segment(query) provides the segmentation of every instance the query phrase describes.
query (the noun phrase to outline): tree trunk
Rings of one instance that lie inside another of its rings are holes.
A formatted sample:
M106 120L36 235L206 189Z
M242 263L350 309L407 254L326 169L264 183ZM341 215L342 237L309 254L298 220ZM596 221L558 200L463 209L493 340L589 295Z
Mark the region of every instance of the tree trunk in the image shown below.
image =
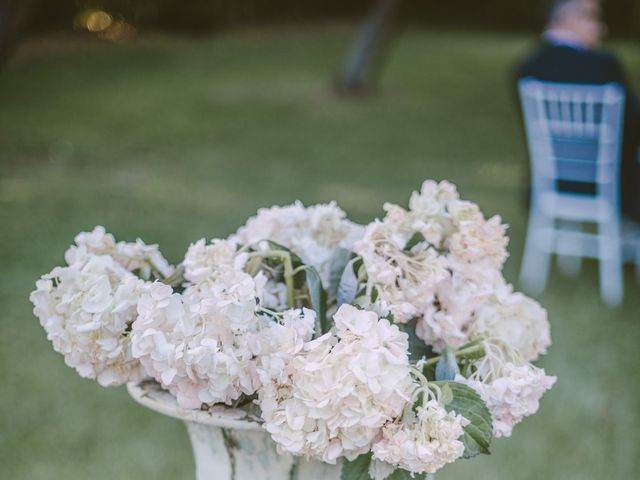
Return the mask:
M380 63L385 49L391 41L390 28L398 0L376 0L375 5L360 27L347 51L342 71L337 83L338 92L345 95L368 94L374 87L376 70Z

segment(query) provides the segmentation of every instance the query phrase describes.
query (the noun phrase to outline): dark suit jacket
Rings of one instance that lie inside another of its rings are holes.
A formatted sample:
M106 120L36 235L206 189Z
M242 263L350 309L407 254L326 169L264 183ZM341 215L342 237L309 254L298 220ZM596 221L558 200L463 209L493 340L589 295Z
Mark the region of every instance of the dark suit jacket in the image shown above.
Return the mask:
M516 69L516 79L530 76L545 81L568 83L601 84L616 82L623 86L626 92L624 123L624 139L621 172L622 208L626 214L640 218L640 167L637 160L637 153L640 142L640 104L628 82L621 65L613 55L603 51L580 49L562 45L554 45L545 42ZM580 186L570 185L564 188L584 193L589 193Z

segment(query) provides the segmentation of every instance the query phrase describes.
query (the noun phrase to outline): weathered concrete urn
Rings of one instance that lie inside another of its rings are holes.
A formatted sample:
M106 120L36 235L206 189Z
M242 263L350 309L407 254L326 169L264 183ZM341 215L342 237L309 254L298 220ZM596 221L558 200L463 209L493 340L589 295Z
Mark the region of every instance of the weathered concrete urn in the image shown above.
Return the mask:
M320 462L308 461L277 453L275 444L256 418L249 416L245 411L221 406L205 411L183 409L179 407L174 397L153 381L146 381L139 383L128 383L127 388L132 398L141 405L161 414L181 420L186 426L192 446L196 468L196 480L270 480L311 479L338 480L340 476L340 465L330 465Z

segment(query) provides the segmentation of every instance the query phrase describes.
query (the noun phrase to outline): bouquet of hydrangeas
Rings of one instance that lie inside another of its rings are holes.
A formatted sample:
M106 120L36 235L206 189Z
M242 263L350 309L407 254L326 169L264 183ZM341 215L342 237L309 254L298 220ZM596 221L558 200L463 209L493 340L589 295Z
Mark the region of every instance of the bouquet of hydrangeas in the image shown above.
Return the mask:
M53 346L81 376L94 379L106 387L151 377L172 394L183 409L206 409L218 404L245 409L258 416L280 451L333 464L343 460L343 471L378 479L429 475L455 460L489 452L492 437L509 437L515 424L537 411L541 397L557 380L532 363L551 345L546 311L535 301L513 290L501 274L508 240L499 216L486 220L476 204L461 199L452 183L427 181L410 198L408 209L386 203L384 218L363 226L352 223L335 203L305 207L301 203L261 210L228 239L200 240L190 246L181 265L171 267L154 244L118 242L101 227L78 235L65 255L66 266L55 268L38 281L30 301Z

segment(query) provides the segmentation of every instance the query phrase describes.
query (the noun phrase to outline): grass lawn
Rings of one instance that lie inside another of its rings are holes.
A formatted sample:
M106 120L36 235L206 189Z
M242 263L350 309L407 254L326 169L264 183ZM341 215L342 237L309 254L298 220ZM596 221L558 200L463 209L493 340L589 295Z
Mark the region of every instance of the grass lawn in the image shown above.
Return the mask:
M487 214L500 213L510 226L512 254L505 273L510 280L516 281L527 217L522 201L526 157L508 71L533 39L518 36L407 31L395 45L383 76L381 94L365 101L343 101L333 96L329 87L349 33L342 27L252 30L199 39L144 37L127 44L82 43L67 39L44 39L28 43L0 75L0 305L0 477L15 480L66 479L190 479L195 474L185 428L178 422L136 406L123 388L106 390L77 376L50 347L27 299L37 277L63 261L62 255L76 233L102 223L119 239L156 241L171 260L178 262L191 240L228 235L259 207L301 200L307 203L335 200L356 220L365 222L381 214L383 201L403 203L424 178L448 179L458 184L463 196L478 202ZM543 400L540 413L518 425L511 440L496 441L492 455L444 468L437 480L463 479L631 479L640 471L640 291L628 269L624 307L608 310L599 301L596 264L587 261L581 278L567 279L555 274L541 300L549 311L555 344L542 364L560 380ZM638 84L640 59L631 45L615 44Z

